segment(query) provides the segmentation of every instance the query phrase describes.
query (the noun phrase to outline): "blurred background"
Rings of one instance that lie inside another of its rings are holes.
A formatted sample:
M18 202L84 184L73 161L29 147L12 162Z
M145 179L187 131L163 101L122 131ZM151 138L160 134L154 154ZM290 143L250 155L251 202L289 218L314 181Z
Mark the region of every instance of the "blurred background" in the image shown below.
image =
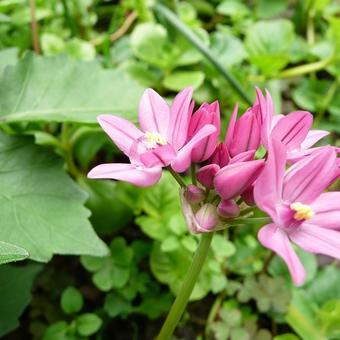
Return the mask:
M136 121L138 100L144 88L151 87L169 99L186 86L193 86L196 105L219 99L223 119L222 132L226 127L233 107L238 101L241 114L255 98L255 86L268 89L273 97L277 114L285 114L298 109L310 111L314 116L314 129L328 129L332 133L322 142L340 145L340 3L336 0L210 0L164 1L130 0L122 1L88 0L0 0L0 113L9 123L3 130L12 134L33 136L36 144L62 157L64 167L79 188L87 193L86 207L91 211L90 220L96 232L110 246L110 255L105 257L49 255L41 261L46 263L22 272L26 265L0 268L0 287L0 334L5 339L153 339L157 333L186 272L198 238L188 233L180 211L177 186L166 173L158 186L145 189L111 181L88 181L85 176L89 169L98 163L126 160L96 124L95 116L101 113L113 113ZM300 288L293 287L285 265L258 244L256 236L259 225L246 225L216 234L209 257L192 297L192 301L176 333L175 339L258 340L302 340L340 339L340 272L339 262L298 251L309 273L306 283ZM230 77L241 87L241 94L230 82Z

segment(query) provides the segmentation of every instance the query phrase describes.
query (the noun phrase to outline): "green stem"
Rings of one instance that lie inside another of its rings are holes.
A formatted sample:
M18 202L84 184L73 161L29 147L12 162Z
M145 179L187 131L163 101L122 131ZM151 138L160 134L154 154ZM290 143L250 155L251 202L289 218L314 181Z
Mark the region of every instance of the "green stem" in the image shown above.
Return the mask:
M166 167L177 182L182 188L186 187L186 185L182 178L170 167L172 166L167 166L169 167Z
M278 79L282 79L292 77L299 76L321 70L328 66L332 61L333 61L334 57L332 54L332 56L320 61L303 65L287 69L281 72L277 77Z
M266 224L271 222L271 219L267 217L257 217L251 218L239 217L241 218L236 218L232 220L229 222L228 223L230 226L234 226L248 224L256 224L261 223Z
M199 244L189 269L183 282L179 292L171 308L169 313L157 338L157 340L166 340L170 339L174 331L184 312L200 272L207 256L212 239L214 233L204 233L201 237Z
M185 38L205 56L220 73L230 84L231 86L240 96L247 104L252 105L252 101L245 92L242 88L240 84L224 67L219 61L218 59L204 43L193 33L191 29L186 26L174 13L164 6L158 3L153 6L154 11L158 14L161 14L175 29L182 33Z
M195 163L192 163L191 166L191 172L192 184L197 185L196 171L196 167Z

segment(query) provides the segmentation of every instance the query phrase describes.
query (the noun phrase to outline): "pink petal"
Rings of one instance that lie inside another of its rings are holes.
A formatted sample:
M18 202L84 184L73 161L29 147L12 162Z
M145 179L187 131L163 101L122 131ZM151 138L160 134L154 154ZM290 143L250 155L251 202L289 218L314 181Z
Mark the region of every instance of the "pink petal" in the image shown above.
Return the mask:
M208 162L210 164L216 164L222 167L226 166L229 162L230 158L227 147L226 147L225 143L220 143L215 150L213 154Z
M312 130L310 131L309 131L305 139L301 144L301 148L302 150L310 148L312 146L320 140L326 136L330 134L330 132L322 130Z
M169 165L176 157L176 153L171 145L163 145L165 146L160 146L154 149L149 150L139 156L141 161L145 167L149 168L154 167L164 167Z
M185 144L183 148L178 151L175 161L174 161L171 166L175 171L180 173L185 171L190 167L191 163L191 155L193 148L197 146L203 139L217 131L216 130L216 127L212 125L208 124L209 125L205 125L202 129L198 131L194 137L186 144Z
M270 94L266 89L266 97L265 99L263 95L259 88L256 88L256 92L257 94L256 99L256 103L259 105L259 109L261 117L261 124L260 122L261 130L261 143L266 147L264 148L268 149L269 142L269 138L273 125L273 119L275 119L273 102Z
M264 160L255 160L254 161L244 162L237 163L229 165L219 170L215 177L214 181L214 185L215 189L220 196L222 198L226 200L233 198L239 195L253 183L257 178L261 172L264 166Z
M256 204L255 202L254 193L254 184L251 185L251 186L244 191L241 195L241 196L244 201L248 206L252 206ZM256 184L256 181L255 182Z
M321 227L307 223L303 223L296 232L290 234L290 239L299 246L303 249L308 252L327 255L340 260L340 232L333 230Z
M156 132L166 138L167 137L170 115L170 111L168 106L164 99L156 92L152 89L146 89L139 103L139 110L138 115L139 123L143 131L152 133Z
M173 146L176 151L180 149L183 146L187 139L189 123L192 112L193 106L190 105L192 96L192 88L188 87L179 93L174 99L170 109L170 124L168 132L168 139L169 143Z
M150 186L158 182L160 178L163 170L159 167L149 168L145 168L139 167L131 164L113 163L109 164L102 164L97 166L91 170L88 174L88 178L97 179L97 178L106 179L112 179L124 181L131 183L135 185L143 187Z
M216 164L209 164L199 169L196 175L198 181L207 188L212 189L214 188L214 178L216 174L220 169L220 166Z
M238 154L250 150L255 150L259 147L260 143L260 127L258 119L255 111L251 107L247 112L240 117L236 123L232 140L230 144L229 151L230 155L233 157Z
M97 119L102 128L106 133L118 147L121 150L128 156L130 155L130 150L132 146L139 138L143 136L143 132L140 131L135 125L128 121L122 118L116 116L110 115L99 115Z
M317 225L324 228L335 229L340 230L340 192L327 192L321 194L316 201L315 201L310 205L315 214L313 218L309 222L310 224Z
M310 112L302 111L297 111L291 113L284 117L280 119L273 129L271 135L275 138L281 141L287 147L287 151L289 151L299 147L306 137L308 132L312 125L313 121L313 117Z
M230 148L231 144L233 139L235 126L237 118L238 109L238 105L236 102L236 104L233 111L228 125L228 129L226 135L225 140L224 142L228 149Z
M266 212L274 219L276 214L276 203L281 200L283 178L285 169L286 155L286 148L282 143L274 139L272 139L269 146L268 159L263 171L257 180L254 187L254 196L256 203L260 209Z
M230 160L229 164L232 164L240 162L246 162L254 159L254 158L256 151L257 150L250 150L241 153L237 155Z
M284 260L287 265L292 278L295 285L302 285L305 279L305 271L303 266L299 258L293 249L291 245L287 235L284 231L277 227L273 224L268 224L260 229L258 236L259 240L263 246L272 250Z
M329 185L334 176L336 169L336 153L334 149L330 147L324 147L319 151L297 162L289 169L284 178L283 195L283 199L289 202L299 202L307 204L313 202Z
M219 111L218 102L210 104L205 103L195 112L190 121L188 138L190 139L204 126L208 124L214 125L217 131L204 139L193 149L192 154L192 161L196 163L202 162L208 159L213 153L215 151L219 136L220 130L220 115Z

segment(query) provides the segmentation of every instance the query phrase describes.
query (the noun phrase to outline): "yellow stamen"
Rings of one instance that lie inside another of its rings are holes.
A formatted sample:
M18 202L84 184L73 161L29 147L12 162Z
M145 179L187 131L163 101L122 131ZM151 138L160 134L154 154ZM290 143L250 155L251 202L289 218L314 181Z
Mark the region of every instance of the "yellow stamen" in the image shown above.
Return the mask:
M149 132L147 131L144 135L147 145L148 148L154 148L158 145L166 145L167 143L166 139L158 133L156 132Z
M303 204L299 202L295 202L290 205L290 208L296 212L293 217L297 220L299 221L312 219L314 215L314 212L310 206Z

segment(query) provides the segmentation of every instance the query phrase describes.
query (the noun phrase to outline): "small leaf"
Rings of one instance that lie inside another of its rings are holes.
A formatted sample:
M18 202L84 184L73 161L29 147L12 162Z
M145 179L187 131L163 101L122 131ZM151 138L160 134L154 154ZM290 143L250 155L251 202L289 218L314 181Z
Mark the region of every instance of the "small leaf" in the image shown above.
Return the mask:
M50 325L46 330L43 337L43 340L61 340L61 339L65 340L69 340L70 337L68 336L69 326L65 321L60 321Z
M83 306L83 298L81 294L78 289L75 288L70 286L65 289L62 294L61 299L61 306L63 310L66 314L71 314L79 312Z
M171 90L175 91L179 91L186 87L191 86L195 89L202 85L205 76L203 72L197 71L175 71L169 75L164 78L163 83L164 87Z
M95 314L91 313L87 313L80 316L76 319L76 327L79 334L83 336L89 336L97 332L100 328L102 324L102 320Z
M180 51L178 50L177 46L171 44L168 38L166 29L162 25L150 22L148 23L143 23L136 26L131 36L130 42L132 50L137 57L146 62L164 69L171 68L175 63Z
M261 70L265 75L270 76L274 75L288 64L289 60L289 51L292 43L293 43L295 36L293 24L289 21L284 19L268 21L261 21L257 22L248 29L245 42L251 62Z

